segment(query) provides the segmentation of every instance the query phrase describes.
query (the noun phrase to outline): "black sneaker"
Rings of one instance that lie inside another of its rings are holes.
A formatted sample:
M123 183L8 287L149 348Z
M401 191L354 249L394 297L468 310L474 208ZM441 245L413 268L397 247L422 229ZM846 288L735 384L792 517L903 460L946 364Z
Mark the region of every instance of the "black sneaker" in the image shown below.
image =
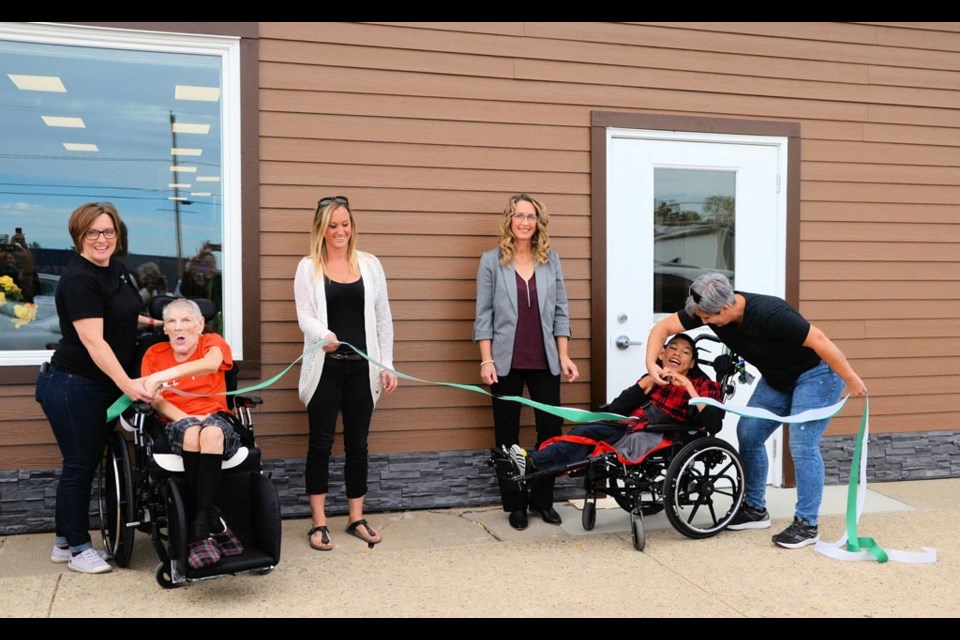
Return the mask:
M810 525L800 518L796 516L792 523L782 532L773 536L772 541L779 546L792 549L801 548L808 545L816 543L819 539L818 527L814 525Z
M729 530L765 529L771 527L769 512L765 509L757 509L752 507L745 502L743 502L739 510L727 526Z

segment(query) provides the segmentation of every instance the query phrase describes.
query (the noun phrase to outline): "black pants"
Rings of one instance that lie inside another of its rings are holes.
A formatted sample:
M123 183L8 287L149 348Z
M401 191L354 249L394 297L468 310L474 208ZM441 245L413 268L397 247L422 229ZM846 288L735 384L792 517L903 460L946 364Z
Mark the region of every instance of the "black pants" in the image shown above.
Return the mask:
M560 376L551 374L549 370L522 370L512 369L507 376L500 376L498 383L491 385L491 393L501 396L521 396L525 384L531 401L560 406ZM554 478L546 478L533 484L529 488L519 489L505 482L500 482L500 490L504 512L510 512L530 508L545 509L553 505ZM519 444L520 416L522 405L516 402L494 399L493 406L496 448ZM534 409L537 435L536 447L548 439L561 434L563 418Z
M368 458L368 434L374 406L370 390L369 363L365 360L341 360L326 358L321 377L316 390L307 407L310 427L309 444L305 468L306 494L328 494L329 460L333 444L338 414L342 412L345 459L344 475L347 499L365 497L367 490Z

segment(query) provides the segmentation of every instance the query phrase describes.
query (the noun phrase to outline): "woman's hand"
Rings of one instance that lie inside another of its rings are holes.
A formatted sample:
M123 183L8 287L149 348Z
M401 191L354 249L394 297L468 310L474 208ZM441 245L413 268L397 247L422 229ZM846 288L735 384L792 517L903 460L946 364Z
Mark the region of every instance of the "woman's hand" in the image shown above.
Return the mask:
M850 377L851 378L845 380L847 393L856 396L863 396L867 395L867 389L864 382L855 374Z
M651 363L648 367L648 373L652 382L657 385L663 385L669 383L665 376L665 372L659 364Z
M498 379L495 365L493 361L485 361L481 366L480 372L482 381L489 386L497 383Z
M148 387L147 378L143 377L142 378L130 379L123 385L121 389L124 394L136 402L152 402L156 394L155 389L152 392Z
M561 369L568 382L573 382L577 380L579 376L579 371L573 360L566 356L562 356L561 359Z
M329 343L320 348L325 352L329 353L337 350L340 344L337 337L334 333L330 332L325 335L323 339L328 341Z
M380 374L381 382L383 390L388 393L395 391L398 385L398 377L393 373L386 371L381 371Z

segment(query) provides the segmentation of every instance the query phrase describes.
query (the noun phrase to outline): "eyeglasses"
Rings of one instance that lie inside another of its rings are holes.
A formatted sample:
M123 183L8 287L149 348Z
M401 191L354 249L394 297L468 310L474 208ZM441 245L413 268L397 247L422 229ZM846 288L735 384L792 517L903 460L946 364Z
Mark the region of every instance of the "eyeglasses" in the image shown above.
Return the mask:
M333 196L325 197L319 200L318 204L318 208L322 208L327 206L335 202L339 204L349 206L349 202L347 197L337 195L339 196Z
M109 228L101 230L91 229L84 231L84 237L89 240L94 241L98 239L101 234L102 234L104 238L110 240L117 236L117 230L113 228Z
M701 294L694 291L692 287L690 287L689 292L690 297L692 298L695 304L700 305L702 298Z
M513 219L519 222L535 223L538 219L538 216L535 214L513 214Z

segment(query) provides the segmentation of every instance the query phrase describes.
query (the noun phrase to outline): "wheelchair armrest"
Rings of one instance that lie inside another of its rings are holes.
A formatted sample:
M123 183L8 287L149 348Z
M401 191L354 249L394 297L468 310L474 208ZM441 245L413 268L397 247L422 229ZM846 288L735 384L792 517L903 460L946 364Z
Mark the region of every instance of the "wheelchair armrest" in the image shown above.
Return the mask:
M150 414L154 411L153 407L149 402L136 401L131 404L131 410L138 414Z
M234 403L237 408L247 408L260 405L264 401L258 396L234 396Z
M690 432L693 433L701 431L702 427L700 425L692 424L668 423L661 423L659 424L648 424L643 430L648 432L665 434L670 433Z

